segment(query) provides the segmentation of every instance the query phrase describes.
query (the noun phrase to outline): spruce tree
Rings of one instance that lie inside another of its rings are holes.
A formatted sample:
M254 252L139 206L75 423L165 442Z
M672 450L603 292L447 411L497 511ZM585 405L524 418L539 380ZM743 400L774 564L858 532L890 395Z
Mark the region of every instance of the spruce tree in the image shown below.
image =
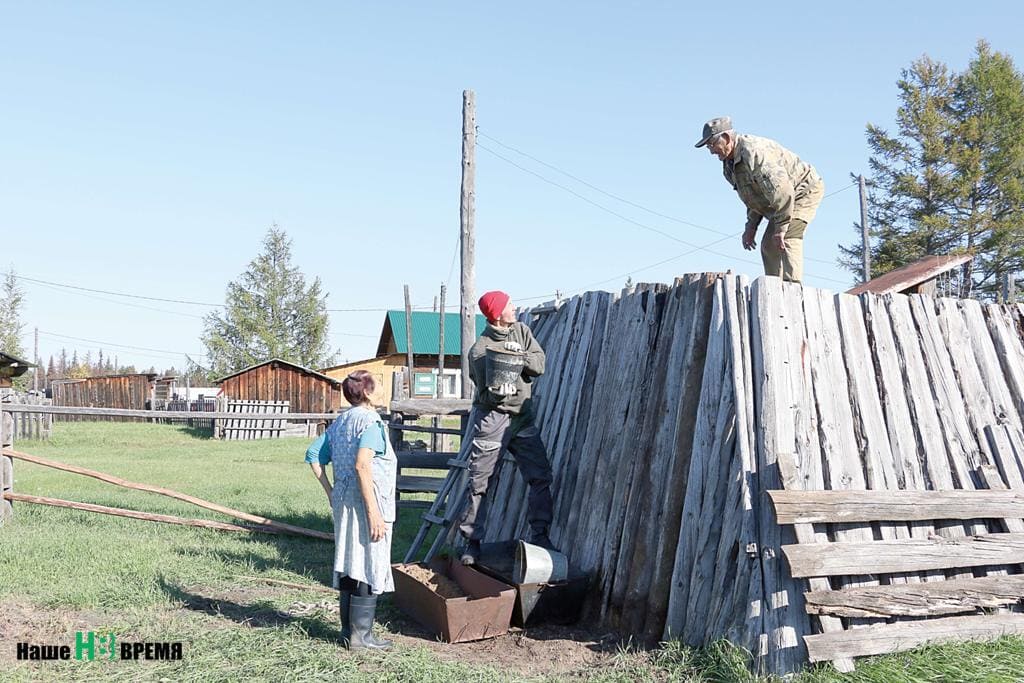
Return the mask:
M291 242L284 231L274 224L264 238L261 252L250 263L246 271L228 285L224 310L208 314L205 319L202 341L206 348L208 366L213 376L221 376L273 358L279 358L311 368L319 368L330 363L333 356L329 347L328 335L329 319L326 310L326 296L318 278L307 284L306 277L291 261Z

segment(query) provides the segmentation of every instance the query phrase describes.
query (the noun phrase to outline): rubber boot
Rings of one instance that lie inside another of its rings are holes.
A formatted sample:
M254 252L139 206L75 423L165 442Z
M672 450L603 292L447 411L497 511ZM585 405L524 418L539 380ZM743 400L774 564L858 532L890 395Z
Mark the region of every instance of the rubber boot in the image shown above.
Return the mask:
M547 528L539 527L532 530L530 540L529 542L533 545L552 551L558 552L558 550L552 542L549 537Z
M352 628L350 616L350 603L352 595L350 591L342 589L339 595L340 618L341 624L340 639L343 646L348 649L352 633Z
M373 634L373 628L378 596L363 597L351 595L350 600L349 615L351 630L348 648L352 650L361 649L386 650L392 648L392 642L378 639Z
M481 553L481 544L479 540L469 540L460 558L461 565L474 565L479 560Z

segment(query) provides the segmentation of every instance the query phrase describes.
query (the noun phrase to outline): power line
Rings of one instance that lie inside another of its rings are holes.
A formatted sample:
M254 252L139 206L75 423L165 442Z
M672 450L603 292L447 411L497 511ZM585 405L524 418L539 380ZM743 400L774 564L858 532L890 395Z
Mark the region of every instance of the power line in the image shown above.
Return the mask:
M674 235L635 220L606 207L571 189L515 162L483 145L478 142L476 146L482 149L515 167L527 173L536 177L546 183L562 189L585 202L611 215L643 229L660 234L672 240L691 247L691 251L680 254L679 258L699 251L703 251L735 261L761 266L763 264L749 259L737 258L733 255L715 251L711 247L727 240L739 237L742 233L729 235L704 245L698 245L679 238ZM805 275L821 280L846 284L846 282L824 276L816 275L805 272Z
M224 304L213 303L146 296L113 291L90 288L27 277L19 275L14 275L18 279L35 283L77 290L143 300L213 307L224 307Z
M73 291L69 292L64 292L61 288L51 285L39 283L33 283L54 291L70 294L115 304L125 306L146 310L175 315L203 320L204 316L147 306L126 301L119 301L115 299L110 299L82 292Z
M680 224L731 237L738 236L722 230L703 225L660 212L616 194L603 189L575 175L484 133L478 131L478 135L487 139L502 147L520 155L561 174L599 193L618 201L647 212L651 214ZM522 170L526 171L547 182L553 182L497 154L492 150L482 147L487 151ZM857 182L853 182L848 185L823 196L823 199L836 195L855 186ZM805 256L805 260L833 265L832 261ZM585 198L566 187L556 184L560 188L570 192L581 199Z
M723 235L730 235L724 231L695 223L660 212L638 203L605 190L581 178L525 152L500 141L495 138L479 131L479 136L487 139L502 147L518 154L559 173L591 189L610 198L659 217L692 227Z
M177 356L184 356L188 355L205 357L208 354L202 353L176 351L121 344L105 341L83 338L40 330L39 334L51 337L101 345L103 347L110 347L141 351L152 352Z

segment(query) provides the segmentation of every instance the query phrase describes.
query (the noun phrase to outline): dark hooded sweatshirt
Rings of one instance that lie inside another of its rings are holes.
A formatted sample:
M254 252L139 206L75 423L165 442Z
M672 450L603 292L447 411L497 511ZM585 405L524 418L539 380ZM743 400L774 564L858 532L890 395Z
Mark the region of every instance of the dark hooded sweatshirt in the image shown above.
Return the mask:
M545 353L533 335L529 327L518 321L507 328L499 329L489 323L469 352L470 376L476 387L473 406L485 410L494 410L513 415L530 415L531 384L534 378L541 376L545 369ZM523 371L516 382L517 392L514 396L498 396L489 391L486 385L486 349L491 348L503 350L505 341L519 342L525 354L525 363Z

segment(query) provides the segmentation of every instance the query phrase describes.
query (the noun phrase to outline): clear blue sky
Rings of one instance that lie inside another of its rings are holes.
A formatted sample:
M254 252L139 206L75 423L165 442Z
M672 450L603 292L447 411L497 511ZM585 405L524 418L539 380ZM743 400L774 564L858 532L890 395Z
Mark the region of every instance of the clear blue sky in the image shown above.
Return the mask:
M866 171L865 123L893 121L898 72L924 53L962 69L980 37L1024 66L1023 5L1009 2L709 3L698 9L679 3L214 3L0 3L0 265L26 277L158 297L216 302L257 251L264 232L276 220L294 240L294 256L307 275L322 278L333 308L400 308L403 284L410 284L416 305L429 305L449 274L458 234L462 89L476 90L480 132L651 210L730 234L742 232L744 209L708 153L693 148L704 119L729 113L740 131L776 138L818 167L831 193L849 184L849 173ZM616 217L479 149L477 181L477 292L501 287L520 300L589 288L617 289L631 271L636 281L666 281L685 272L727 270L759 274L758 254L743 252L736 236L702 252ZM25 282L28 349L34 325L49 333L173 352L198 352L203 307L135 301L170 313L117 304L118 297L81 294ZM851 278L834 264L837 242L849 242L858 210L855 188L826 199L807 235L807 284L844 290ZM619 214L690 243L705 245L723 236L671 221L616 201L482 137L481 144ZM332 313L332 341L347 360L372 356L384 313ZM182 366L182 357L104 346L105 352L141 366ZM101 345L42 336L42 358L65 347L95 351ZM450 280L450 301L457 300L458 267ZM640 268L690 251L667 264Z

